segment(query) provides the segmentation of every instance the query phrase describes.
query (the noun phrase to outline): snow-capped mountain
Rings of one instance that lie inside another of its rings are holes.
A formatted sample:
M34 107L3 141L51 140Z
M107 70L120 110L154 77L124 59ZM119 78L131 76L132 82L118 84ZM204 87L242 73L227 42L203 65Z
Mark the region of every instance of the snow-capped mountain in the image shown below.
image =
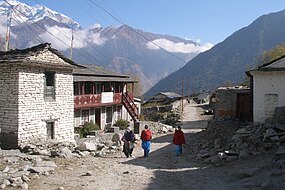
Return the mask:
M71 39L73 39L73 60L78 63L96 64L114 71L134 76L142 83L142 93L147 90L160 80L181 67L198 54L212 47L211 43L202 45L192 41L168 35L163 35L146 32L131 27L127 25L102 27L100 24L94 24L93 28L85 29L81 28L79 24L63 14L53 11L46 7L40 5L32 7L14 0L7 0L8 4L4 1L0 3L0 39L5 39L6 31L7 13L12 9L12 22L10 44L10 49L17 49L30 47L37 44L46 42L51 43L52 47L57 49L69 58ZM4 44L4 40L0 40L0 49L3 50Z
M27 22L37 22L46 18L46 17L57 22L66 24L68 27L78 29L80 28L80 25L76 22L70 18L60 13L53 11L50 9L44 6L38 5L33 7L17 1L15 0L7 0L7 2L3 1L0 4L0 16L6 16L11 13L16 15L16 16L12 18L16 21L11 23L15 25L16 25L20 23Z

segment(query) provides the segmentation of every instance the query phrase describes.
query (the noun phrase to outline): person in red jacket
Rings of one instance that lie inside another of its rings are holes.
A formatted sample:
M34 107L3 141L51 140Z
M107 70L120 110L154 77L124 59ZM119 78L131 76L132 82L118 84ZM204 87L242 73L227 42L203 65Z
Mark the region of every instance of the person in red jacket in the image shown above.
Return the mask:
M182 153L182 145L185 144L186 144L186 142L183 131L182 131L180 126L178 126L176 130L175 128L175 132L173 138L173 142L175 146L176 152L176 156L180 156Z
M150 150L150 141L152 138L152 134L150 130L148 129L148 125L145 125L145 129L141 132L142 148L144 149L144 156L145 158L148 157Z

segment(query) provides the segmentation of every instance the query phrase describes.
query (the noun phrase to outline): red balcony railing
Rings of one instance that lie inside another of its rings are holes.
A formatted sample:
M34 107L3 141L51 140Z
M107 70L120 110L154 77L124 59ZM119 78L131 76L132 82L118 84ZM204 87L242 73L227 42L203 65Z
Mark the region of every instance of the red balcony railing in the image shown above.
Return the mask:
M83 95L80 95L74 96L74 107L75 109L80 108L84 108L100 106L104 106L116 104L121 104L122 102L122 93L113 93L113 101L109 101L108 103L102 103L102 94ZM133 97L133 93L130 93L130 96Z

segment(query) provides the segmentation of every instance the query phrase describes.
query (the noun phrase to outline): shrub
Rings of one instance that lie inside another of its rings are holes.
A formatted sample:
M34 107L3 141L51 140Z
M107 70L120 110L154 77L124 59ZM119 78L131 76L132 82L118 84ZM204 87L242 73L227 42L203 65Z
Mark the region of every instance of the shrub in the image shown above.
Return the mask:
M74 132L79 133L80 137L83 138L81 137L86 137L87 134L91 131L96 130L100 130L99 126L91 120L90 122L86 122L83 126L82 128L75 129L77 130Z
M128 121L123 119L120 119L116 121L114 125L114 126L118 126L120 130L126 129L128 126Z

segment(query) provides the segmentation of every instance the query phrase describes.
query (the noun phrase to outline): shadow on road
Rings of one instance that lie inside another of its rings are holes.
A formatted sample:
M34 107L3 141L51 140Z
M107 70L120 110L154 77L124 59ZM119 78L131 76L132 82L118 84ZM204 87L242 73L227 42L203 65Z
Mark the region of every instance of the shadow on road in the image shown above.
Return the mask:
M154 175L147 189L162 189L166 190L175 189L189 189L194 190L199 189L226 190L231 189L236 190L240 190L245 189L242 185L242 183L236 183L236 180L233 180L234 176L231 176L231 172L222 167L216 167L190 159L190 149L183 149L183 154L177 158L175 155L175 148L172 142L173 134L168 134L161 136L157 137L152 140L151 148L154 150L150 152L150 156L147 158L140 157L122 162L122 164L128 164L140 166L147 168L152 170ZM195 137L197 133L185 133L186 141L191 149L191 142L195 141ZM189 125L195 124L200 122L194 122ZM194 128L190 127L190 129L196 129ZM136 147L139 149L142 147Z
M157 137L152 140L151 148L151 152L148 158L139 157L134 159L123 162L121 164L129 164L133 165L142 166L149 169L155 170L155 178L151 181L153 182L149 185L149 189L193 189L189 186L189 182L185 183L184 180L191 180L196 177L202 183L198 186L203 188L203 180L212 181L212 179L208 179L208 177L203 175L205 172L205 170L212 170L202 163L199 163L194 160L190 160L190 149L183 149L183 153L180 157L175 156L175 147L172 143L173 133L170 134L164 135ZM184 128L186 140L189 144L195 136L195 133L189 133L189 129L198 129L206 125L207 127L208 120L201 120L199 121L187 121L182 124L182 131ZM142 147L136 147L139 149Z
M166 135L160 136L153 139L151 146L152 150L149 157L145 158L141 157L126 161L121 164L129 164L133 165L142 166L149 169L154 170L154 177L149 185L149 189L222 189L224 181L223 179L224 173L221 174L217 173L217 170L211 166L190 159L190 149L184 149L182 155L178 157L175 156L175 148L172 142L173 134L168 134ZM185 133L186 140L191 148L191 141L195 140L196 133L188 133L189 129L198 129L197 125L198 126L202 126L201 123L205 124L209 121L205 120L203 121L187 121L187 126L185 126L187 133ZM231 187L230 189L242 189L242 187ZM224 189L229 189L229 185L228 187Z

